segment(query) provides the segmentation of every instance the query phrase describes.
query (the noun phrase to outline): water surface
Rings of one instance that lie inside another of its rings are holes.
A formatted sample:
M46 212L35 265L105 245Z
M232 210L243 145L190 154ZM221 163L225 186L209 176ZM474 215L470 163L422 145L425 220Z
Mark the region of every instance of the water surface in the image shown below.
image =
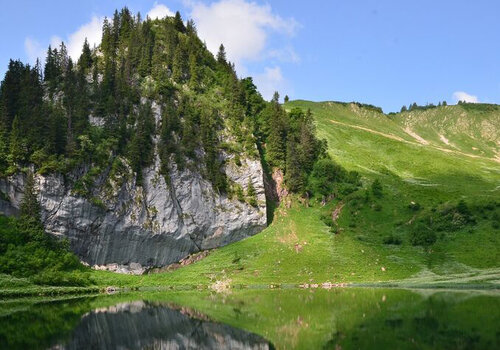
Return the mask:
M52 301L36 300L1 301L0 306L0 348L11 349L274 349L500 349L500 295L493 291L450 291L344 288L329 290L316 289L308 290L235 290L225 294L194 291L174 292L155 292L72 298Z

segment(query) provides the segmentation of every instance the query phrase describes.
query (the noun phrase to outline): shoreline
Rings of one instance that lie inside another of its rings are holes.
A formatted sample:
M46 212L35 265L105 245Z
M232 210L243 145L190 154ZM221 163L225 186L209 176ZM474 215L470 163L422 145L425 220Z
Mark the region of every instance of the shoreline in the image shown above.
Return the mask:
M20 287L16 288L12 288L0 289L0 297L3 301L11 299L27 298L32 297L51 297L69 295L79 296L92 295L111 295L123 293L154 292L197 291L201 292L206 291L210 291L214 293L223 293L227 291L234 290L256 289L263 290L298 289L319 289L332 290L350 288L404 289L416 290L457 291L498 291L500 294L500 285L496 284L478 283L469 284L467 283L408 283L400 282L362 283L346 283L332 284L328 283L318 284L274 284L228 285L223 291L215 289L209 285L183 285L128 287L122 287L110 286L104 287L100 286L80 287L64 287L44 286L24 288Z

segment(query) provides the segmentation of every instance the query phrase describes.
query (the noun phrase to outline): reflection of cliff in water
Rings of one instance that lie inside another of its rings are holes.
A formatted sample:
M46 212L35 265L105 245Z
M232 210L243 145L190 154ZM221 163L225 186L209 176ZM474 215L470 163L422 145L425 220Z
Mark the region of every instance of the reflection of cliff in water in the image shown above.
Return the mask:
M272 344L260 336L222 324L212 322L202 316L186 309L174 309L164 305L138 301L101 309L97 309L83 316L81 322L74 330L70 340L65 345L56 348L69 349L260 349L274 349Z

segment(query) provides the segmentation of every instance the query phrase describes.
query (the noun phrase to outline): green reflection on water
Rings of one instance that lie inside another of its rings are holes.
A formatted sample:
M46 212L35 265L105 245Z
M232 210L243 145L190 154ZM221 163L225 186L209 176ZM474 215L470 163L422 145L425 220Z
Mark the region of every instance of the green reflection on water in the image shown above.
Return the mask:
M70 344L89 315L112 310L116 316L106 322L124 323L121 331L142 337L140 321L127 318L131 311L121 311L116 306L138 301L147 306L147 314L173 308L166 318L185 317L202 322L209 328L221 323L230 327L217 328L217 332L231 333L231 339L241 340L244 335L239 329L261 337L280 349L355 349L359 348L402 349L494 349L500 347L500 295L494 291L444 291L365 288L345 288L329 290L316 289L310 290L287 289L283 290L235 290L225 294L189 291L179 292L154 292L123 294L47 302L34 300L4 302L0 303L0 346L13 349L42 349L58 344ZM157 323L166 322L162 315L156 313L151 317L157 317ZM104 329L97 329L105 338L109 325ZM158 332L147 337L161 337Z

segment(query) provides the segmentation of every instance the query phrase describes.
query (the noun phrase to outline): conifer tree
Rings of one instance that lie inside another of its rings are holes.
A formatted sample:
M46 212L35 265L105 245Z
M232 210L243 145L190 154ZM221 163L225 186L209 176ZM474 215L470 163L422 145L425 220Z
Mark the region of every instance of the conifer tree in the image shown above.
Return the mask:
M27 147L20 119L17 115L13 121L11 130L10 135L10 149L9 149L12 159L15 164L19 164L27 160Z
M56 88L61 77L61 69L59 61L59 51L55 48L53 49L49 46L47 53L46 61L44 69L44 81L48 83L49 90L52 94Z
M67 153L70 154L74 151L75 144L73 129L73 120L75 112L75 108L77 104L77 95L82 92L77 91L77 83L75 74L73 70L73 64L71 59L69 58L66 71L64 75L64 80L63 89L64 93L63 104L65 109L67 120L67 128L66 130L67 140L66 144L67 148Z
M64 42L61 42L57 58L58 66L60 67L60 71L63 73L67 72L68 62L69 64L69 58L66 46Z
M223 44L221 44L219 48L219 50L217 54L217 61L221 64L227 65L226 53L225 48Z
M86 37L85 39L81 55L78 62L78 64L79 68L84 71L88 70L92 65L92 56L90 48Z
M176 11L174 18L174 25L175 29L179 32L184 33L186 32L186 27L185 27L181 16L179 12L180 11Z
M173 65L172 73L172 77L175 81L182 84L185 80L187 68L187 61L186 52L182 44L179 44L175 51Z
M191 19L187 21L186 28L186 32L189 36L193 36L193 37L197 35L196 27L194 21Z
M257 198L256 190L252 182L251 178L249 178L247 186L247 193L248 203L252 206L256 207L258 205Z
M288 188L291 192L299 193L303 191L305 187L305 175L302 169L299 158L297 152L297 146L294 140L290 139L287 143L286 154L286 164L285 181Z
M23 221L31 226L32 225L41 226L41 209L40 204L37 197L35 189L35 182L33 172L30 171L27 176L26 181L24 188L24 194L23 199L20 206L20 214Z
M196 56L193 52L190 56L189 61L189 68L190 76L189 85L191 89L195 90L198 88L199 84L200 74Z

